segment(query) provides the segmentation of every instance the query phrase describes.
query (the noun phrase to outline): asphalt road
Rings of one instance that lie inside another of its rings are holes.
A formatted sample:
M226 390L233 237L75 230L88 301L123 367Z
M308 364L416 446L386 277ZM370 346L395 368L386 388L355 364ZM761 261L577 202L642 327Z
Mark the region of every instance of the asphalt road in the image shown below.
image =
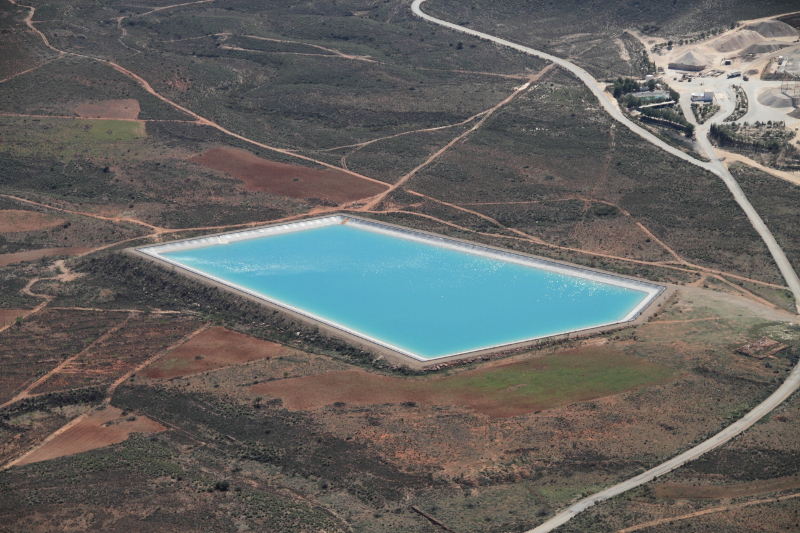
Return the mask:
M525 533L542 533L549 532L564 524L579 513L591 507L596 503L616 496L665 474L699 457L705 453L729 441L750 427L795 392L800 384L800 366L796 366L785 381L773 394L742 418L704 442L666 462L637 476L579 501L546 522Z
M609 114L642 138L675 156L715 174L721 178L745 213L753 226L763 239L794 297L800 313L800 279L775 239L724 164L717 159L705 135L699 135L701 145L708 150L710 162L699 161L665 142L626 117L616 105L611 95L605 91L603 86L586 71L568 61L534 49L430 16L421 10L421 5L427 0L414 0L412 10L416 15L429 22L463 33L475 36L552 62L574 74L589 88Z
M800 306L800 280L780 247L727 168L716 156L707 137L708 123L698 131L698 142L712 161L701 162L674 148L625 117L597 81L584 70L563 59L502 39L432 17L422 12L420 6L426 0L413 0L412 9L415 14L430 22L484 39L551 61L578 76L597 97L606 110L616 119L646 140L680 158L720 176L765 242ZM793 369L783 384L768 398L739 420L704 442L654 468L621 483L578 501L546 522L525 533L547 533L566 523L579 513L604 500L611 498L648 482L675 469L736 437L781 403L800 387L800 364ZM723 111L715 121L721 120L733 110L726 104Z

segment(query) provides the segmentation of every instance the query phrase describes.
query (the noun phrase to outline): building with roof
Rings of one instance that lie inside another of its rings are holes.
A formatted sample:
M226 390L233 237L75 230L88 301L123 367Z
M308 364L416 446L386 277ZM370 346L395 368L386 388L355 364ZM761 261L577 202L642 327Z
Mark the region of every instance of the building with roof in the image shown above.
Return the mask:
M709 91L698 93L691 93L691 102L705 102L712 103L714 100L714 93Z

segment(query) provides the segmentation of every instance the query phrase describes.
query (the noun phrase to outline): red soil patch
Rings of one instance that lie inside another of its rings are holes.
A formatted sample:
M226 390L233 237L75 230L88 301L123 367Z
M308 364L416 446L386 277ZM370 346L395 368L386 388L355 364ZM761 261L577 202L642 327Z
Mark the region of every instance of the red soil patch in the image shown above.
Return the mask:
M138 117L140 110L139 102L135 99L119 99L117 100L107 100L91 103L83 103L77 106L74 111L78 115L83 118L94 118L113 119L134 120Z
M0 233L8 233L34 231L59 225L67 221L67 219L56 215L24 210L0 210Z
M142 376L154 379L184 376L260 359L297 353L296 351L278 344L257 339L219 327L214 327L192 339L155 362L139 374Z
M231 148L217 148L189 159L203 165L226 173L243 182L246 190L262 192L296 198L315 198L342 203L370 197L385 191L389 187L384 184L362 179L342 171L332 170L318 170L300 166L275 162L263 159L243 150Z
M23 317L30 313L30 310L14 309L0 309L0 326L1 326L15 322L17 317Z
M154 433L166 430L164 426L148 418L141 416L137 416L131 421L124 417L120 409L108 405L105 409L91 413L88 417L62 433L20 461L19 465L28 464L83 452L122 442L132 433Z
M800 476L790 476L779 478L720 486L704 485L694 485L671 483L656 484L655 489L656 495L662 499L671 499L714 500L718 499L746 497L767 493L800 488Z
M383 376L358 370L342 371L261 383L248 387L250 394L282 398L286 407L293 410L310 410L340 402L370 405L389 403L415 402L426 405L461 406L492 418L504 418L610 395L644 385L659 383L674 377L673 371L614 350L604 349L600 350L578 349L541 358L490 366L433 379L406 379ZM593 376L601 366L618 369L620 374L636 366L645 373L655 369L657 373L621 383L600 383Z
M4 266L25 261L34 261L46 257L64 255L75 255L88 252L93 249L89 247L64 247L62 248L50 248L42 249L6 254L0 254L0 266Z
M338 402L343 402L364 405L411 402L426 405L452 405L465 407L493 418L501 418L531 412L530 408L515 409L514 406L502 405L495 400L477 393L438 390L434 383L424 381L406 380L377 375L358 370L350 370L261 383L250 387L251 392L265 396L276 396L283 399L285 407L292 410L311 410Z

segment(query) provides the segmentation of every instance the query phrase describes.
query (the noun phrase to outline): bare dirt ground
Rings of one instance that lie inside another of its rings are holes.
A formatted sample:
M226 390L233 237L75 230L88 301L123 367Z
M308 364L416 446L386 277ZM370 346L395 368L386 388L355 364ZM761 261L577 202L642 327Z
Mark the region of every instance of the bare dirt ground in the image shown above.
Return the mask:
M24 316L31 312L30 310L18 309L0 309L0 325L11 324L15 322L17 317Z
M118 443L126 440L131 433L156 433L166 430L164 426L143 416L123 416L121 409L109 406L101 410L95 411L75 425L69 428L21 460L18 464L28 464L83 452Z
M800 476L788 476L779 478L726 485L694 485L674 483L656 484L655 489L656 495L663 499L706 499L713 500L729 498L738 498L791 489L800 488Z
M293 198L318 198L340 203L349 202L373 196L386 190L388 186L379 182L359 178L346 172L333 170L321 170L265 160L246 151L233 148L216 148L189 159L230 175L243 182L247 190L286 196Z
M75 113L82 118L91 118L114 119L133 120L137 119L140 111L140 106L138 100L134 99L115 99L95 102L88 102L78 105L75 109Z
M92 251L92 247L66 247L62 248L49 248L6 254L0 254L0 266L4 266L25 261L34 261L42 258L63 255L72 255L83 254Z
M157 361L142 372L141 376L154 379L184 376L260 359L291 355L299 352L278 344L257 339L219 327L215 327L204 332Z
M491 418L501 418L520 415L577 401L585 401L612 393L601 384L589 384L572 391L569 383L559 394L541 394L541 383L529 375L549 371L554 364L551 358L541 358L500 365L492 365L450 376L425 380L409 380L378 375L358 370L328 373L256 384L249 388L255 394L280 397L289 409L310 410L341 402L369 405L409 402L417 404L465 407ZM626 355L615 350L585 348L564 352L558 355L560 361L570 360L569 368L582 366L586 357L605 361L612 365L619 365L622 361L628 367L646 367L653 364ZM559 367L554 379L564 370Z
M13 210L0 210L0 233L23 232L39 230L63 224L67 219L55 215L31 211Z

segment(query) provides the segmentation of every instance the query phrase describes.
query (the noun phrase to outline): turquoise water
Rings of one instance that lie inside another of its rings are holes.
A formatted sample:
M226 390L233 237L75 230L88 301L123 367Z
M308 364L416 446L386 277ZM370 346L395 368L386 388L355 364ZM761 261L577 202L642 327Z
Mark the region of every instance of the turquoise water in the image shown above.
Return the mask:
M649 295L645 292L459 251L364 229L356 225L333 225L162 254L165 258L355 332L422 358L428 359L587 328L620 321Z

